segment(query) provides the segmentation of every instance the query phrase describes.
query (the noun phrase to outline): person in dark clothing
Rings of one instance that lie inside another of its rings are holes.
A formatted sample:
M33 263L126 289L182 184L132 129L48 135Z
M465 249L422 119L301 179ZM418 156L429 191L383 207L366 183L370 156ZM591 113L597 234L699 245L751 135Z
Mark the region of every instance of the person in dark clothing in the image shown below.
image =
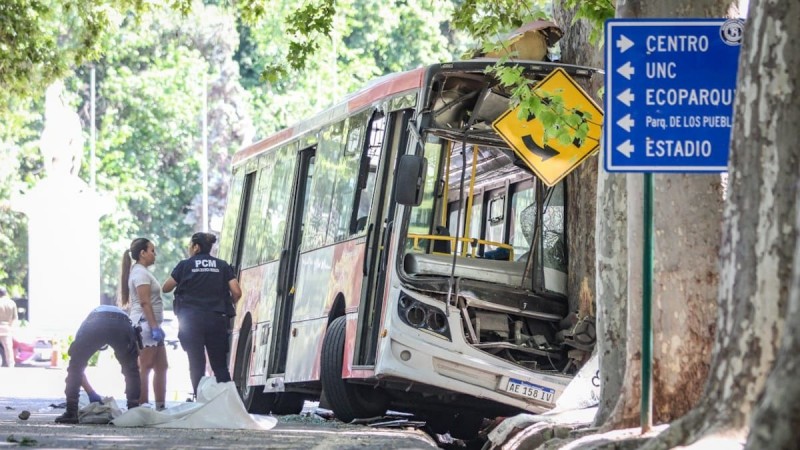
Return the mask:
M175 313L179 320L179 340L188 357L191 380L195 396L200 380L205 372L207 352L210 365L218 383L231 381L227 360L229 325L230 318L236 315L233 304L241 297L242 292L231 266L225 261L209 255L216 238L213 234L198 232L192 236L189 246L189 258L178 263L162 286L162 292L167 293L175 289L174 307Z
M125 391L128 409L139 406L140 380L138 360L139 346L139 337L126 313L118 307L107 305L101 305L93 310L81 324L68 351L70 358L67 369L65 394L66 398L66 411L55 419L56 423L78 424L78 405L80 388L85 381L84 372L91 356L105 345L109 345L113 349L122 369L126 387Z

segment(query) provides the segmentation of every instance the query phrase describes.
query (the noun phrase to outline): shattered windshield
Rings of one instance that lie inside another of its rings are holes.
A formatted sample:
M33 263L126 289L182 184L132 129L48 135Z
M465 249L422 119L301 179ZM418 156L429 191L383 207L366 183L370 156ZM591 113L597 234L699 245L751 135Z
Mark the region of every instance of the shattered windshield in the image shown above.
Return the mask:
M405 248L404 269L410 277L450 276L453 271L456 277L512 286L532 290L536 288L564 294L566 290L566 244L564 240L564 196L563 183L549 189L538 181L508 148L483 145L470 145L429 135L426 142L424 154L428 164L422 203L411 211Z

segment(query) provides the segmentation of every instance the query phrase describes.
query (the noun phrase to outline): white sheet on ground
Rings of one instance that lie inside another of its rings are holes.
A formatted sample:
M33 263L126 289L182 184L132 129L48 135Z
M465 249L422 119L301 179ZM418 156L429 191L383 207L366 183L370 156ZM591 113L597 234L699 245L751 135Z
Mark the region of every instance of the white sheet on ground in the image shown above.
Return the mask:
M124 427L202 428L268 430L274 427L278 421L274 417L261 415L252 415L247 412L239 397L233 382L217 383L214 377L202 377L198 387L198 393L196 402L185 403L160 411L144 407L132 408L113 420L114 425Z

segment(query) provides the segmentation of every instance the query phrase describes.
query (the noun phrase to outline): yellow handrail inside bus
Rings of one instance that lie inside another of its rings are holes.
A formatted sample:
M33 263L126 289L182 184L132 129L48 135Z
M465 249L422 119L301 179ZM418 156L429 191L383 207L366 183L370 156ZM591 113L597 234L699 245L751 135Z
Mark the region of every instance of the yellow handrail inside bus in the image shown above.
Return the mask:
M464 226L464 236L470 236L470 228L472 215L473 197L476 173L477 169L478 151L478 147L473 145L473 156L469 189L468 198L467 196L466 218ZM466 249L462 247L462 254L467 254Z
M445 178L443 190L442 213L441 224L444 225L447 223L447 211L449 188L449 172L450 160L453 142L449 141L446 145L445 159L444 168L444 172Z
M506 249L509 253L509 260L514 261L514 251L513 246L504 243L474 238L462 237L457 239L465 246L469 244L471 250L469 254L465 255L458 255L464 257L477 257L477 252L480 245L488 245ZM445 241L450 241L452 249L458 253L455 245L456 241L456 237L450 236L408 233L408 238L412 240L413 244L412 249L420 252L424 250L420 245L420 240ZM437 252L431 251L430 254L449 255L452 253Z

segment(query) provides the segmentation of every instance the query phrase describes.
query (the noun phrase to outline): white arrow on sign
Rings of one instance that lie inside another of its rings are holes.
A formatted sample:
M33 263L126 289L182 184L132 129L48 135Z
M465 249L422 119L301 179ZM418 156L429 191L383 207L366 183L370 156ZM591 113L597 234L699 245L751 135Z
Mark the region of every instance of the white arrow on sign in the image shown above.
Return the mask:
M617 122L618 125L627 131L630 132L632 127L634 126L635 121L631 118L630 114L627 114L619 120Z
M624 65L617 69L617 72L623 76L627 79L630 80L632 75L636 72L634 68L629 61Z
M634 42L629 39L625 36L620 34L620 38L617 40L616 45L620 50L620 53L624 53L626 51L634 45Z
M617 96L617 99L624 103L626 106L630 107L635 98L635 95L631 92L632 91L628 88Z
M631 153L635 152L634 151L634 147L631 143L630 140L626 140L626 141L618 146L617 145L617 150L626 156L626 157L630 158Z

